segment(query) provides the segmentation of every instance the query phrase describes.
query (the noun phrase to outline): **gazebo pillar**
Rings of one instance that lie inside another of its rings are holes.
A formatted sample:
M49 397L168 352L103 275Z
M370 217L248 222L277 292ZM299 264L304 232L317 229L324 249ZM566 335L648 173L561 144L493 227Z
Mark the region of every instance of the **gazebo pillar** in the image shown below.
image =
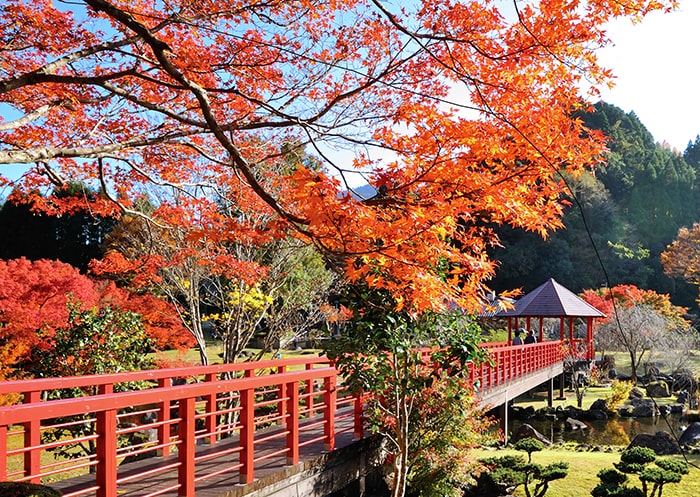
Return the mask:
M562 316L560 318L560 341L562 341L562 343L565 339L565 318L566 317Z
M594 360L595 358L594 342L593 333L593 318L588 316L586 320L587 342L587 360Z
M578 349L574 334L574 322L572 317L568 318L569 337L569 341L570 343L575 356L578 354Z

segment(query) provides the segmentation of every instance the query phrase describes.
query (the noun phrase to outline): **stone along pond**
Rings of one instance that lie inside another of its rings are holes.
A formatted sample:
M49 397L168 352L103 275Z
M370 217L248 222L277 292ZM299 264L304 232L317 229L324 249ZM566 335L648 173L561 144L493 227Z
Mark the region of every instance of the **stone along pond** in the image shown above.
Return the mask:
M537 418L527 419L512 419L508 430L512 433L517 433L523 424L528 424L538 431L554 444L569 443L596 446L628 446L637 435L644 434L653 435L660 431L670 432L678 439L691 423L681 414L669 414L664 417L660 416L633 418L627 418L618 416L604 420L588 420L582 421L587 428L572 429L566 425L566 419Z
M523 425L529 425L554 444L576 444L592 446L627 446L639 435L652 436L660 432L670 433L674 439L679 440L686 430L698 418L697 411L689 409L687 393L670 403L662 403L648 397L642 389L634 388L626 404L612 412L603 399L597 400L587 409L580 409L568 404L560 404L553 408L544 408L536 409L531 405L523 407L516 404L510 410L508 430L510 437L524 429ZM697 429L699 425L694 425L692 429ZM693 445L698 441L693 439Z

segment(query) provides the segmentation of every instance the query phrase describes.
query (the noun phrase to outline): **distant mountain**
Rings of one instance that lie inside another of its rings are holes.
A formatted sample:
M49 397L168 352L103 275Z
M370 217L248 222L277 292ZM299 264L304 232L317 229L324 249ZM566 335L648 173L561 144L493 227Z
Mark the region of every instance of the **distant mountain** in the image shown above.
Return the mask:
M359 187L353 188L350 193L356 198L361 199L368 199L376 195L377 191L369 184L366 184Z

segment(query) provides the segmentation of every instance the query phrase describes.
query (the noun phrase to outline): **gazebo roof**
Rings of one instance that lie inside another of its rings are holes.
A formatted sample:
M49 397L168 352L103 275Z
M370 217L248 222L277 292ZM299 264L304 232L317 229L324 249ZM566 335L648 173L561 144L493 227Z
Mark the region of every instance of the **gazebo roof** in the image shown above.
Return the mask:
M572 292L551 278L550 279L515 302L514 308L498 312L497 317L598 317L606 317L603 313L580 298Z

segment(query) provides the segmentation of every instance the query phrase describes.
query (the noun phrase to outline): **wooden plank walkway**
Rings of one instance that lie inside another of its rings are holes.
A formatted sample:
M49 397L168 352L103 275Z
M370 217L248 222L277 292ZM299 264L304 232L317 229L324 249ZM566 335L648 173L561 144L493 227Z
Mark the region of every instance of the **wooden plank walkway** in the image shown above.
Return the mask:
M284 452L286 430L283 424L256 431L256 449L255 480L249 484L239 484L240 476L237 469L239 441L238 436L220 440L215 445L203 444L197 446L196 458L211 456L206 460L196 463L196 497L238 497L247 495L265 486L274 484L297 473L322 463L327 453L321 440L303 444L321 437L323 433L322 416L318 415L300 422L300 426L317 425L303 431L303 437L300 441L300 452L299 465L289 466ZM119 479L133 477L130 481L119 484L119 497L178 496L178 489L174 488L178 480L178 462L176 453L167 457L155 457L120 465L118 469ZM353 443L353 416L342 417L343 411L351 414L353 410L348 408L338 411L341 416L336 422L336 450L349 446ZM68 496L95 485L95 474L89 474L49 485ZM94 490L79 495L95 496Z

